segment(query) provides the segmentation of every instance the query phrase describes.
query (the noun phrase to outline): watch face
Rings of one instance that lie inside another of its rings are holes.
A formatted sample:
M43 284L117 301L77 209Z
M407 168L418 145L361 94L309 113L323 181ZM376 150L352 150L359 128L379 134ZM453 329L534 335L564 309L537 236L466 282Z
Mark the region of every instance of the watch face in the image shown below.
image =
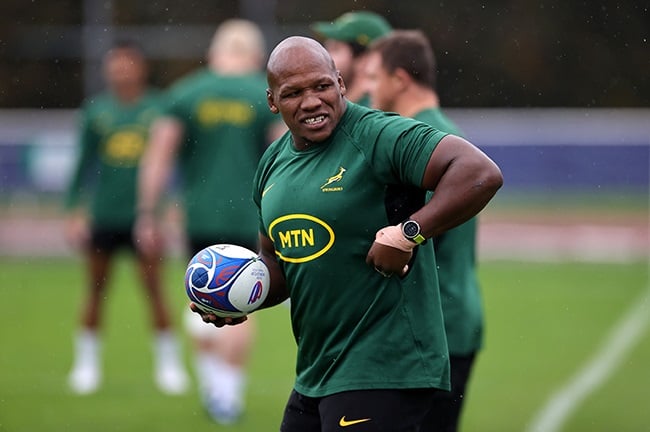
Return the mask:
M420 230L419 225L414 221L408 221L404 223L403 228L403 232L405 236L409 238L413 238L419 234Z

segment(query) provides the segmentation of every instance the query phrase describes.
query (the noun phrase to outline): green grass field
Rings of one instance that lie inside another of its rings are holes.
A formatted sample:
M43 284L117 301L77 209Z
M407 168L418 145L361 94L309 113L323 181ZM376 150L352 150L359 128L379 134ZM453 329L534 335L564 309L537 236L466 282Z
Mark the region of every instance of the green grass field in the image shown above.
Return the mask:
M222 429L211 422L201 409L195 390L180 398L158 394L152 380L151 343L146 305L136 284L130 260L118 260L107 303L104 350L105 384L94 396L78 397L67 392L66 376L72 360L72 337L83 290L81 264L78 260L37 258L26 260L0 259L0 431L14 432L31 431L207 431L277 431L282 409L292 383L295 350L290 331L287 309L281 306L258 313L259 337L250 368L247 414L240 425ZM468 395L462 431L523 431L554 391L565 384L595 353L610 329L649 285L647 263L617 264L486 262L480 268L487 318L486 343L475 368ZM647 406L650 384L650 339L647 332L609 379L573 411L566 424L566 431L650 431ZM168 265L168 293L174 303L177 322L187 303L182 287L183 263L173 262ZM184 339L185 356L190 366L190 352Z

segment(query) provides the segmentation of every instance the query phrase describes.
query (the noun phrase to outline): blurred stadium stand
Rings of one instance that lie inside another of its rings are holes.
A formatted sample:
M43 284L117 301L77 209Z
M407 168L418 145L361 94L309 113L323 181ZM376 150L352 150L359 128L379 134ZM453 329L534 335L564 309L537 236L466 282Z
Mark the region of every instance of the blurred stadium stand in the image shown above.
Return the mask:
M395 5L394 0L335 0L307 3L300 0L209 0L140 2L127 0L60 0L47 2L4 0L0 3L0 65L0 108L77 108L83 99L102 88L100 65L102 55L115 39L130 38L141 44L151 61L152 83L164 87L203 62L211 35L218 24L228 18L239 17L253 20L262 28L270 48L283 37L294 34L315 36L308 26L315 21L330 20L352 9L375 11L384 15L395 28L420 28L429 36L438 59L438 90L445 107L630 107L645 108L650 106L650 84L647 57L647 11L640 2L569 2L560 0L475 3L471 1L439 2L412 0Z

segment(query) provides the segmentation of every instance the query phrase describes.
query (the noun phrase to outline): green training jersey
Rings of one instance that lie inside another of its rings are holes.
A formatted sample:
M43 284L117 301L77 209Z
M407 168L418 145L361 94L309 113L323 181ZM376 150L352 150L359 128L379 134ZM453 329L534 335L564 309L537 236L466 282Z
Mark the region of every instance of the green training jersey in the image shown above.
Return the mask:
M265 91L267 86L264 76L260 73L238 76L218 75L206 68L194 73L175 84L170 91L166 115L174 117L183 124L185 133L179 156L179 166L186 218L186 227L189 237L200 238L222 236L226 233L229 238L241 239L242 244L255 244L257 240L257 223L256 210L251 198L252 179L260 157L266 145L268 127L275 119L266 102Z
M85 102L82 108L78 143L79 147L79 157L69 185L65 202L68 209L76 207L85 199L90 199L89 216L93 226L110 229L130 229L135 219L137 174L140 160L146 146L150 124L160 113L160 97L157 91L149 90L135 103L123 103L111 94L103 94Z
M480 349L482 343L483 329L483 315L480 289L476 271L476 246L477 218L475 217L433 239L448 344L450 355L467 355ZM414 118L430 125L438 129L455 135L462 136L458 128L440 109L436 108L421 111Z
M269 148L262 159L256 175L254 197L260 211L260 230L272 240L290 292L292 328L298 348L295 390L308 396L319 397L343 391L363 389L449 388L449 362L436 273L430 264L435 260L431 244L420 246L407 276L385 278L364 262L378 230L389 225L385 197L388 186L402 183L420 186L431 153L445 134L414 120L365 108L348 102L346 112L330 138L304 151L295 151L290 133L286 134Z

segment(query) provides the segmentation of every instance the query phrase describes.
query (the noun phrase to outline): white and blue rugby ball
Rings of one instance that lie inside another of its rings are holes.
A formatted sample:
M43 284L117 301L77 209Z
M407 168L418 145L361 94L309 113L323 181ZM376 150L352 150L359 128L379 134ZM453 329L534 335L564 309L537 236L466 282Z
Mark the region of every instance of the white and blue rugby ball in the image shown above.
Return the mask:
M187 295L201 310L222 317L241 317L257 309L267 297L270 284L269 270L257 254L249 249L237 245L227 244L217 244L207 247L199 252L189 261L185 275L185 287Z

